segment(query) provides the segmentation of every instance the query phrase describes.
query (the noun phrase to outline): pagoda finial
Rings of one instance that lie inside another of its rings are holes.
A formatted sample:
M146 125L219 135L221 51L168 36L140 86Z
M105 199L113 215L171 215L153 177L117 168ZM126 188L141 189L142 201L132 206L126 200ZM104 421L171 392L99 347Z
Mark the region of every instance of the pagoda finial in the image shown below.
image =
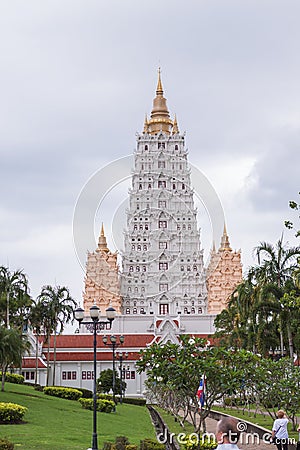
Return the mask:
M159 66L158 71L158 81L157 85L156 94L158 96L163 96L163 89L161 79L161 69Z
M109 251L108 246L107 248L107 243L104 231L104 227L103 223L102 223L100 235L98 242L98 248L95 250L98 252L102 251L103 252L108 253Z
M170 118L169 112L167 107L166 100L163 95L163 89L161 79L161 70L159 67L158 74L158 81L156 91L156 96L153 101L153 107L151 113L150 119L148 122L148 128L147 132L153 135L157 134L161 132L169 135L173 126L173 122Z
M221 239L221 243L219 251L232 251L231 247L230 246L229 239L227 234L226 225L224 221L224 227L223 234Z
M173 125L172 134L178 134L179 132L177 120L176 114L175 113Z

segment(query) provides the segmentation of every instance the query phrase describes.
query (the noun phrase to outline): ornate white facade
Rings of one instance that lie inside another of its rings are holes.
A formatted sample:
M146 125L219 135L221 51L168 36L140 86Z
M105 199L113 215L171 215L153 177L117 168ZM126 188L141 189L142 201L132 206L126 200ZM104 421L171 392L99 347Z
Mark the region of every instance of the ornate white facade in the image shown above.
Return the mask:
M150 120L146 119L143 133L137 136L137 145L134 155L134 167L132 173L132 186L129 193L130 206L127 212L127 229L125 233L124 252L122 256L121 293L123 300L123 315L145 315L152 314L156 316L201 315L207 313L207 298L203 260L203 251L200 244L200 234L198 229L192 189L184 135L179 133L176 117L173 122L170 118L163 92L160 75Z

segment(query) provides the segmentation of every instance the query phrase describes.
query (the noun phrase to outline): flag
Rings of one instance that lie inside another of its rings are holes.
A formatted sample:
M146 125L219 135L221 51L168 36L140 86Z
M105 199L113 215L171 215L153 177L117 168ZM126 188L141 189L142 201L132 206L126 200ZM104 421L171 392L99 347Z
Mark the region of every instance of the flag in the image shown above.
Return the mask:
M202 375L197 392L198 403L200 408L201 408L204 406L205 398L205 377L206 376Z

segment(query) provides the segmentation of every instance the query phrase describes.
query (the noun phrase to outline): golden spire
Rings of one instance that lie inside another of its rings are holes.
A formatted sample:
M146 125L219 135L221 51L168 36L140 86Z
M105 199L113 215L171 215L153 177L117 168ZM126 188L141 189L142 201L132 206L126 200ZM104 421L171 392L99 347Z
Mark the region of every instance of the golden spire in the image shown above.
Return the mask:
M156 94L158 96L163 96L163 89L161 79L161 70L159 66L158 71L158 81L157 85Z
M166 100L163 96L163 89L161 79L161 72L159 67L158 74L158 80L156 92L156 96L153 101L153 107L150 118L148 122L148 132L153 135L162 132L168 134L170 134L173 124L172 120L170 118L169 112L167 107Z
M98 248L95 250L98 252L102 251L103 252L108 253L109 251L108 246L107 248L107 243L106 238L104 232L104 226L102 222L102 225L100 235L98 242Z
M228 237L225 223L224 222L224 227L223 234L221 239L221 243L219 251L232 251L231 247L230 246L229 239Z
M178 134L179 132L177 120L176 113L175 115L173 125L172 134Z
M143 134L144 134L148 133L149 129L148 131L148 118L146 113L145 118L144 125Z

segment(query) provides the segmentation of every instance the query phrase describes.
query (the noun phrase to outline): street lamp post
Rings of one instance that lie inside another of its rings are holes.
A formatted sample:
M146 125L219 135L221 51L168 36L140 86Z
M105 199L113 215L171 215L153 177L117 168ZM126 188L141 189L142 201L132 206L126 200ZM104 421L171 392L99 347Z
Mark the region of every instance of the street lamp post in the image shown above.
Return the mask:
M96 378L97 346L97 330L111 329L112 323L115 318L116 314L116 310L114 308L110 307L106 309L106 321L99 321L100 309L94 304L90 309L90 315L91 321L84 321L84 310L81 308L77 308L74 312L75 319L79 322L79 328L81 324L86 325L88 330L93 332L93 346L94 352L93 359L94 369L93 392L93 422L92 445L92 450L98 450L97 433L97 397Z
M112 348L113 360L113 378L112 382L113 386L112 385L113 391L113 400L116 405L115 392L115 351L119 346L123 344L125 339L123 335L122 334L119 338L119 342L117 342L117 337L114 335L110 335L110 342L108 342L108 340L107 336L103 336L102 340L103 340L104 345L106 345Z
M120 379L120 402L122 405L123 395L123 379L122 370L123 360L128 358L128 352L123 353L123 352L120 351L118 354L117 358L118 358L120 365L119 363Z

